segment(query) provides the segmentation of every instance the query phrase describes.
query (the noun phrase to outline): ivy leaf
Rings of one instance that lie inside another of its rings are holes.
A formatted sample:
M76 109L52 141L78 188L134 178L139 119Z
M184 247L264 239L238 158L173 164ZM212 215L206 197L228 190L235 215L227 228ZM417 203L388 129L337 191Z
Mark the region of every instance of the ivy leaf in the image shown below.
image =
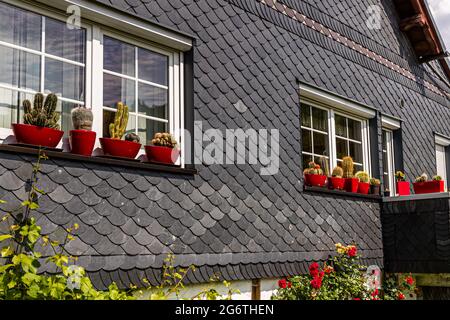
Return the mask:
M10 246L3 248L1 251L1 256L3 257L7 257L11 256L14 252L12 248Z
M8 239L13 238L13 236L11 235L0 235L0 242L1 242Z

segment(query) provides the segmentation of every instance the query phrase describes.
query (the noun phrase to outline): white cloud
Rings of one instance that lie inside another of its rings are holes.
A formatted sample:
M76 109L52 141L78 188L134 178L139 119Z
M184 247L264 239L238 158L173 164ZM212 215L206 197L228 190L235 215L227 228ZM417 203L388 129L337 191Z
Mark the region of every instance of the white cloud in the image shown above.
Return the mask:
M443 40L446 45L447 50L450 50L450 0L428 0L429 5L434 18Z

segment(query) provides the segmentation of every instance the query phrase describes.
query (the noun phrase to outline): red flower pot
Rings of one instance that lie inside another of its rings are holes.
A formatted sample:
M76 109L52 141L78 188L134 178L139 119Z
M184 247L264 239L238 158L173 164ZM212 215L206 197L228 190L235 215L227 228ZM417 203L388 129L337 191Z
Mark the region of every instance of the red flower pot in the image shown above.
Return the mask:
M309 174L304 176L309 176L305 181L307 180L310 186L314 186L321 187L326 186L326 184L327 176L323 175Z
M405 196L410 195L410 183L406 181L397 181L396 184L396 193L400 196Z
M359 179L357 178L345 178L344 181L345 179L344 187L347 192L349 192L356 193L358 190Z
M64 131L54 129L45 127L41 127L33 125L25 124L12 124L12 128L15 136L18 143L21 143L39 146L53 148L55 148L61 140L64 134Z
M344 178L336 177L329 177L328 180L329 184L328 184L330 189L343 190L344 188L345 180Z
M96 133L92 131L86 130L71 130L69 133L69 141L71 149L71 153L76 154L87 156L91 156L95 143L96 137Z
M444 181L436 181L432 180L434 181L419 182L413 183L414 192L417 194L433 193L444 192Z
M148 160L151 161L162 163L171 164L175 164L175 163L178 159L180 154L180 150L176 148L172 148L161 146L147 145L146 147L145 145L145 150Z
M358 191L356 191L360 194L368 194L370 189L370 184L368 183L363 182L359 182L358 185Z
M128 158L134 159L137 155L141 147L141 144L136 142L116 139L106 138L99 138L100 143L102 147L104 154L117 157Z

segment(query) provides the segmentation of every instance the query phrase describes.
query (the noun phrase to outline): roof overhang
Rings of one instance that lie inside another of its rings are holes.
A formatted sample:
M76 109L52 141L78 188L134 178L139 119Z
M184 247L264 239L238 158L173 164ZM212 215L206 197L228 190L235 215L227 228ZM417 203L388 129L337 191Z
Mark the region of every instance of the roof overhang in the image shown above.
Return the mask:
M450 68L445 58L449 56L435 23L427 3L425 0L394 0L394 4L400 17L400 29L405 32L411 42L420 63L422 63L434 60L439 60L448 78L450 79Z

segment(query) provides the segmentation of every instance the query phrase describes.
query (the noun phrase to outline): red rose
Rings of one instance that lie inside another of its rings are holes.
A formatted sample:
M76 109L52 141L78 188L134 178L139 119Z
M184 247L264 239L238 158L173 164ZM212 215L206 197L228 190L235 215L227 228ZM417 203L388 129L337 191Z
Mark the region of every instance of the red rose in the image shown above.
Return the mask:
M321 285L322 285L322 281L321 278L317 277L316 276L311 282L310 281L311 285L314 289L320 289Z
M347 253L349 257L355 257L357 253L357 248L354 246L350 248L347 252Z
M323 279L324 275L324 272L322 271L320 271L319 276L319 278Z
M288 288L292 288L292 283L290 282L288 282L287 285Z
M315 262L311 264L309 268L310 274L313 278L317 277L319 273L319 264L316 262Z
M412 276L407 276L405 280L407 284L411 286L412 285L414 284L414 280Z
M278 286L283 289L285 289L287 287L287 283L285 279L282 279L278 281Z
M353 300L362 300L359 298L353 298Z
M372 294L372 297L374 297L378 296L379 292L378 293L378 289L376 289L372 292L371 296Z
M404 300L405 299L405 295L404 294L400 292L398 295L398 300Z

